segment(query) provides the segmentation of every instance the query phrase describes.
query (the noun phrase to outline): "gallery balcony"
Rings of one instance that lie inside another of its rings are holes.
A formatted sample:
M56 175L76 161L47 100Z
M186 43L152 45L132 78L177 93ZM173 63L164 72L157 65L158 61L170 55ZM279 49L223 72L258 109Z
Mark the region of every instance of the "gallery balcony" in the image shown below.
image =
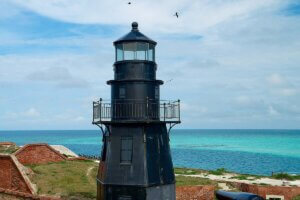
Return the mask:
M101 99L98 101L93 102L93 124L98 124L121 123L137 123L143 122L147 123L151 122L155 122L162 123L160 122L171 123L180 123L180 100L173 101L153 100L128 100L120 99L112 101L104 101Z

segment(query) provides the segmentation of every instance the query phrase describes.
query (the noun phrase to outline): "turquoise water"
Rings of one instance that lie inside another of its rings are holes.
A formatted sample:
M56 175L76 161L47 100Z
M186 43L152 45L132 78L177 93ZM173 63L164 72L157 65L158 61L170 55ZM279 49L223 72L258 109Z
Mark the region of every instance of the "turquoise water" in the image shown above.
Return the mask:
M174 166L199 168L204 169L215 169L223 167L229 170L241 173L258 174L269 175L273 172L279 172L300 173L300 130L201 130L197 129L185 130L178 129L171 132L170 141ZM64 145L79 154L99 155L101 147L101 136L100 131L94 130L74 130L66 131L54 130L52 131L0 131L0 141L12 141L20 145L43 142L51 144L59 144Z

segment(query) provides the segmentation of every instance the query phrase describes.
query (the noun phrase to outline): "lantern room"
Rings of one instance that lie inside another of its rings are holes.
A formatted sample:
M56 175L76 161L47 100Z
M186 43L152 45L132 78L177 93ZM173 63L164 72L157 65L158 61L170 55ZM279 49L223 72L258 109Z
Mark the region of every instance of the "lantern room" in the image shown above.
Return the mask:
M114 43L116 50L116 62L121 61L131 60L151 61L155 62L155 48L156 42L146 36L140 32L139 32L138 28L138 24L135 22L133 23L132 24L132 28L131 32L130 32L121 38L114 42Z

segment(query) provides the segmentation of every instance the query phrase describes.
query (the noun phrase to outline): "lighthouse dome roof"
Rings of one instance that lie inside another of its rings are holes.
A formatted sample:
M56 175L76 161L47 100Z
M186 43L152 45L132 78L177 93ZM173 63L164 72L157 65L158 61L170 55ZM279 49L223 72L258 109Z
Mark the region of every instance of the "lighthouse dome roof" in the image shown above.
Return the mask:
M138 41L151 43L155 45L156 45L156 42L148 37L146 36L138 30L138 24L137 22L133 22L132 25L132 30L127 34L115 41L114 44L118 44L124 42L131 42L135 41L140 42Z

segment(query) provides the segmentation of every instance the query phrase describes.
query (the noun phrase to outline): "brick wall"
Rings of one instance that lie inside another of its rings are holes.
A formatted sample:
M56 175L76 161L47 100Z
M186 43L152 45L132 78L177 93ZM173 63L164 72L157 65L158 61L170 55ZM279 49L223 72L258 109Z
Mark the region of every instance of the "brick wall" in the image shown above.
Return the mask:
M15 155L21 164L42 164L52 162L58 162L66 160L66 157L61 154L57 151L47 144L28 144L23 147L16 152L15 151Z
M34 189L31 184L29 180L25 174L23 174L22 170L19 165L20 165L14 156L8 155L1 155L0 153L0 188L7 189L15 191L18 191L30 194L34 193Z
M28 194L20 192L13 191L9 190L5 190L0 188L0 199L3 200L61 200L60 198L52 197L40 196Z
M300 195L300 187L293 187L275 186L264 186L254 185L242 183L231 183L233 184L240 190L244 192L248 192L256 194L264 198L266 198L266 195L280 195L284 196L285 200L291 200L298 195Z
M176 200L214 200L214 193L215 187L213 186L177 186L176 189Z

